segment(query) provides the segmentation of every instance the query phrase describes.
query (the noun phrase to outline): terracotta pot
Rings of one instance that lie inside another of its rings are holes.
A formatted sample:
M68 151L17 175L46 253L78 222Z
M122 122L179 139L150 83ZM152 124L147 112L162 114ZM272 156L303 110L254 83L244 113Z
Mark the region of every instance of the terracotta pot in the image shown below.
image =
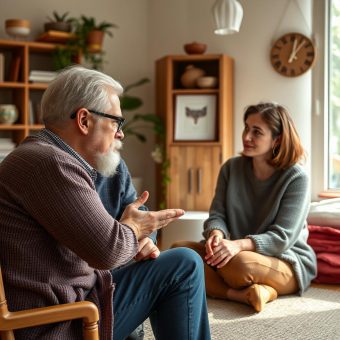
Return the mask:
M102 48L102 45L104 37L104 32L99 30L89 31L87 38L87 42L88 48L90 52L100 52Z
M205 71L202 69L198 68L193 65L188 65L185 71L181 77L181 83L183 87L188 88L195 88L197 79L205 75Z

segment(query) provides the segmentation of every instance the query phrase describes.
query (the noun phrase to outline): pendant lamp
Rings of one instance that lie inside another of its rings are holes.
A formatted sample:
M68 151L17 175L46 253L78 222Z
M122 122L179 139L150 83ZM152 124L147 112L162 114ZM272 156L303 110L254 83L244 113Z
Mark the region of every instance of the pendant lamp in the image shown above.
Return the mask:
M214 33L218 35L223 35L232 34L238 32L240 28L243 16L243 9L240 3L236 0L216 0L212 8L212 11L215 23L215 28Z

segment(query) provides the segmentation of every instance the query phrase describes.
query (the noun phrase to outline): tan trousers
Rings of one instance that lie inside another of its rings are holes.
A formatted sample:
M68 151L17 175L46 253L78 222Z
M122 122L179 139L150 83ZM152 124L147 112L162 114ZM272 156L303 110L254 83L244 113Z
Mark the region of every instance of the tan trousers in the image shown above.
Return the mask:
M205 279L207 295L216 298L226 298L227 291L231 288L236 290L240 290L250 286L255 283L266 285L275 289L279 295L284 295L298 292L298 286L292 266L288 263L275 257L266 256L250 251L243 251L238 254L222 268L218 269L210 266L205 263ZM187 247L193 249L200 255L205 262L204 257L206 254L205 249L205 245L201 243L185 241L178 241L171 246L174 247Z

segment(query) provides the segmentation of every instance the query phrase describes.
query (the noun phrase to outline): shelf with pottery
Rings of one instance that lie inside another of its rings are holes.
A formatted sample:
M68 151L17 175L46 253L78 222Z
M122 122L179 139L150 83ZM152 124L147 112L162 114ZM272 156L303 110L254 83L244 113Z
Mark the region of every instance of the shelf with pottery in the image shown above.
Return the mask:
M48 84L43 82L31 82L29 78L32 70L52 71L53 67L52 58L52 53L59 44L40 42L0 39L0 53L3 57L2 70L2 78L0 78L0 129L1 137L11 138L17 144L21 142L26 136L42 128L43 126L40 121L37 110L43 91L47 88Z
M179 207L191 211L208 211L213 197L217 178L220 167L227 159L233 155L233 59L226 55L218 54L191 54L166 56L156 61L156 111L164 120L166 127L166 155L170 164L168 173L170 181L167 185L165 197L162 197L164 191L159 190L159 195L169 208Z

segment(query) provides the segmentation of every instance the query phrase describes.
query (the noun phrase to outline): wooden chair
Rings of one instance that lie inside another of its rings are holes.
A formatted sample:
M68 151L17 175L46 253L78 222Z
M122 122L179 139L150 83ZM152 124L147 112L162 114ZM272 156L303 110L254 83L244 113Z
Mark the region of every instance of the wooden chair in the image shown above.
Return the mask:
M13 330L36 326L63 321L78 319L83 319L83 339L88 340L99 340L98 327L98 323L99 317L98 310L95 304L91 302L85 301L57 305L20 311L14 312L8 311L7 302L5 297L5 293L1 271L1 265L0 268L0 340L15 340Z

